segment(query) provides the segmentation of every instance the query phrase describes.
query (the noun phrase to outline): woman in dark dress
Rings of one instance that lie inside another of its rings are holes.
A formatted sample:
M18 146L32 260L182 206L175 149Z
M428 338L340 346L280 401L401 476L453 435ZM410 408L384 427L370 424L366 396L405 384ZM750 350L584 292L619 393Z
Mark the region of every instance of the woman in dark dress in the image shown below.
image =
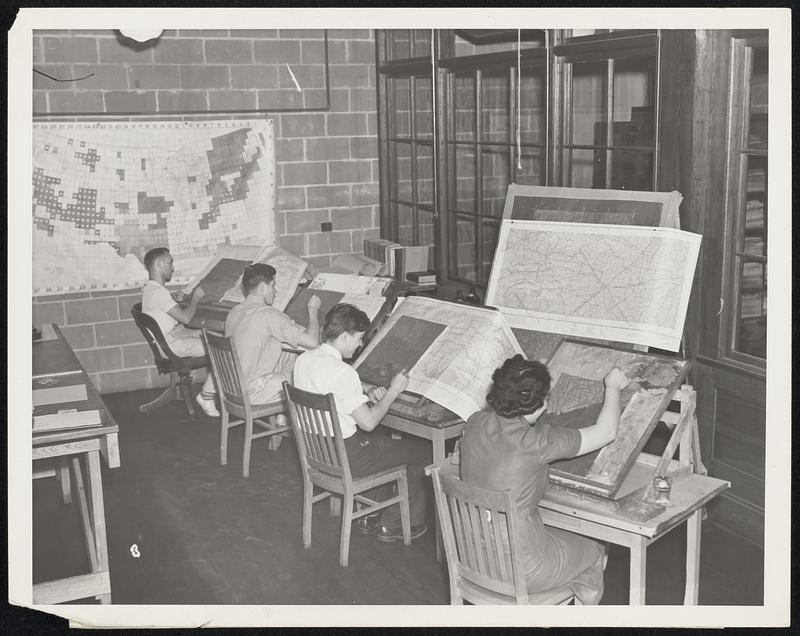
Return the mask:
M546 409L546 398L550 389L550 375L545 365L516 356L505 361L492 375L493 385L486 399L492 410L478 411L468 419L460 447L461 478L478 486L493 490L511 490L521 519L521 541L529 593L535 593L567 584L583 604L598 604L603 594L604 550L600 543L569 532L544 526L537 507L546 489L549 463L594 451L611 442L615 438L620 415L620 391L630 382L620 370L614 369L604 378L605 392L603 407L595 424L581 429L568 429L535 422Z

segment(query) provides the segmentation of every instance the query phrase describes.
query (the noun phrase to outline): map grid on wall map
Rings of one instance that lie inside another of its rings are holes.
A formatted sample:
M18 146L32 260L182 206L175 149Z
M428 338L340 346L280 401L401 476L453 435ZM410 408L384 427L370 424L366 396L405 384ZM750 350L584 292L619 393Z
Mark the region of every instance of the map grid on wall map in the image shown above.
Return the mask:
M33 125L33 294L42 295L84 290L122 289L139 286L148 278L142 263L145 252L154 247L168 247L175 261L174 283L185 283L202 270L209 259L222 245L266 245L274 240L274 141L272 120L261 120L44 123Z

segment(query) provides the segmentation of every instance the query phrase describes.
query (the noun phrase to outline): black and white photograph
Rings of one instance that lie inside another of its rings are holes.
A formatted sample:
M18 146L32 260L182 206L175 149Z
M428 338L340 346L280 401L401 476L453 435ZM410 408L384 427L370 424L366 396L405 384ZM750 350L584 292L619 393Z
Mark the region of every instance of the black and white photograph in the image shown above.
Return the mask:
M686 627L787 626L790 620L791 62L790 9L334 9L25 9L20 8L8 31L9 603L88 627L295 626L653 626Z

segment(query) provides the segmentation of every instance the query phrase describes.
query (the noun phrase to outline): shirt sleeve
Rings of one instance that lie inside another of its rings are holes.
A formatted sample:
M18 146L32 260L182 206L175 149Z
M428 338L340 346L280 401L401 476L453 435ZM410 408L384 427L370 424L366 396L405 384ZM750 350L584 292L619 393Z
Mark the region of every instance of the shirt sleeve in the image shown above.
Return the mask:
M544 423L540 423L533 426L525 432L521 440L521 447L526 451L535 453L544 463L550 463L562 459L571 458L577 455L581 444L581 434L579 430L556 426Z
M338 409L343 413L350 415L358 408L362 405L368 402L368 398L363 391L360 379L355 369L343 363L341 371L335 381L336 390L334 394Z
M153 305L154 309L161 312L166 313L171 309L177 305L177 304L167 289L163 287L159 287L154 293L152 297Z
M269 315L269 327L271 332L278 339L294 347L298 346L298 341L301 335L305 332L305 328L297 323L284 313L277 310L272 310Z

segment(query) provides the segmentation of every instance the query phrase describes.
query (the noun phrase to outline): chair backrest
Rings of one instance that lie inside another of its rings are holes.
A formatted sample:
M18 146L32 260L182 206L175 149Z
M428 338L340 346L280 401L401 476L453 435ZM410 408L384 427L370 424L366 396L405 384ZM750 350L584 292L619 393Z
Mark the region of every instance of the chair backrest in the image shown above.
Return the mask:
M247 410L251 407L248 393L241 381L243 376L239 359L231 337L220 336L203 329L202 334L206 345L206 349L211 362L215 380L224 406L226 402L234 404Z
M458 478L458 466L436 464L431 471L438 514L440 522L450 578L451 598L463 598L475 604L528 604L528 595L517 530L519 526L516 509L510 491L490 491L467 483Z
M143 312L141 303L136 303L131 308L131 314L135 323L142 333L153 353L155 362L158 367L171 366L174 361L180 359L172 351L167 343L159 325L153 317Z
M310 468L350 481L351 477L350 469L334 399L331 393L324 395L301 390L284 381L283 386L287 401L294 434L303 470Z

